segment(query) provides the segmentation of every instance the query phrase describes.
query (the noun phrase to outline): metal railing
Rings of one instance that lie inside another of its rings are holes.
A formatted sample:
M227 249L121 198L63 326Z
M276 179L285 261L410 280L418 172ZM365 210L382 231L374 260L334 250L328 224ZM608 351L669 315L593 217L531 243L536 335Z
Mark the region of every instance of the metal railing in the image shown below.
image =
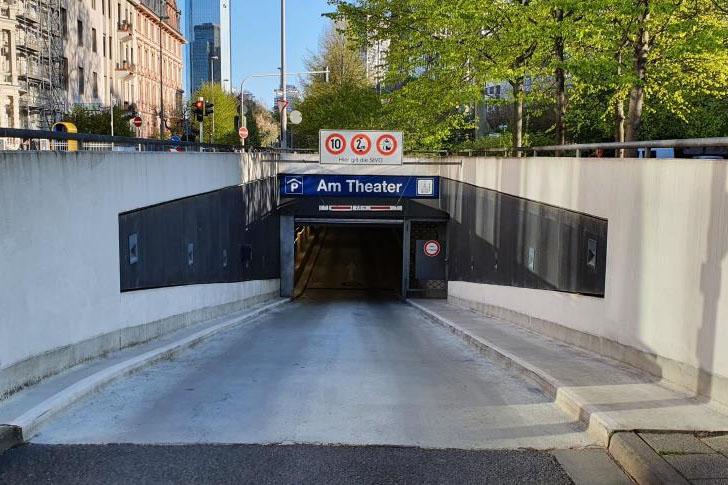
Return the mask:
M0 150L43 150L66 151L72 150L87 151L172 151L199 152L233 152L242 151L242 147L238 145L218 144L152 139L89 134L66 133L50 131L7 128L0 128Z

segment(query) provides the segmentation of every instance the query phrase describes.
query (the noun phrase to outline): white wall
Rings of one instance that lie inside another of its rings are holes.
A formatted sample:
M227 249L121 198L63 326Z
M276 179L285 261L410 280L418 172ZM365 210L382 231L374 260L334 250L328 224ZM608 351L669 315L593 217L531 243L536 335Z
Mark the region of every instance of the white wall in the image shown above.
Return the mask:
M278 291L278 280L191 286L125 293L119 292L119 261L118 216L121 212L241 183L245 171L247 180L253 171L251 162L238 154L137 153L85 152L0 152L0 370L44 352L122 329L209 307L222 305Z
M728 389L725 379L728 374L728 255L728 163L724 161L546 158L516 159L477 158L464 160L463 166L442 166L441 175L461 181L608 219L608 243L606 289L604 299L555 292L456 282L450 282L449 294L456 298L507 309L598 337L602 337L656 356L655 362L663 376L703 394L716 395L716 386L722 386L720 400L728 403ZM698 368L713 374L719 382L698 372ZM458 219L458 207L451 207L451 217Z

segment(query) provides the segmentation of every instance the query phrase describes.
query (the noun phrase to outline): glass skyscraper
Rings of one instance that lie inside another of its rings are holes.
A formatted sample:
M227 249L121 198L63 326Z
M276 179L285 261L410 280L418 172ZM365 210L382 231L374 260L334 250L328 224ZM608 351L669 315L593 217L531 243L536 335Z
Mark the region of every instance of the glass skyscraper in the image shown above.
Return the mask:
M230 0L186 0L184 13L186 30L185 35L188 41L186 65L189 85L189 92L193 93L199 85L210 80L212 62L214 81L221 82L224 89L229 92L231 88L231 51L230 28ZM214 56L218 56L217 60L210 60Z

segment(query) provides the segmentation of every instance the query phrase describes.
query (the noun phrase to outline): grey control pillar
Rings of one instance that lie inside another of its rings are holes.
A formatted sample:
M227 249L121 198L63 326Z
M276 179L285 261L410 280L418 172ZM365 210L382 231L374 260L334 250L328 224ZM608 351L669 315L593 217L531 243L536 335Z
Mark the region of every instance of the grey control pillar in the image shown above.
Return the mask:
M401 299L406 301L409 285L410 263L410 243L411 221L405 218L403 226L403 232L402 247L403 251L402 260L402 278Z
M292 298L294 293L294 260L295 256L294 251L294 216L281 216L280 217L280 293L281 297L285 297Z

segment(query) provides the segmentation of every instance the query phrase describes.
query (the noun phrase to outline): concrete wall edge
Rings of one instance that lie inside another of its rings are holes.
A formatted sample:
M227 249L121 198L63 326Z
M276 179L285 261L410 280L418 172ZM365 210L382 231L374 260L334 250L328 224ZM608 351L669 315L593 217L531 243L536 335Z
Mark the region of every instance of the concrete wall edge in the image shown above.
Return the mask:
M280 297L277 289L273 292L255 295L239 300L202 308L133 326L123 328L78 342L50 350L25 359L0 370L0 401L25 388L74 366L112 352L143 343L193 325L241 311L250 307Z

